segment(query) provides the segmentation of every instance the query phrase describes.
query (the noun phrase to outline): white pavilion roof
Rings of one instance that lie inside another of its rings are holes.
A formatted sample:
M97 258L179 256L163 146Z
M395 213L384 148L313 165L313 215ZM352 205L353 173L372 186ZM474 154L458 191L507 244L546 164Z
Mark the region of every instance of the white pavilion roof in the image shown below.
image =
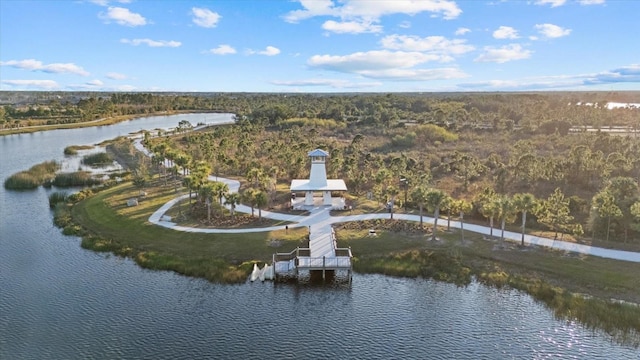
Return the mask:
M312 184L309 179L294 179L291 183L290 190L293 191L347 191L347 187L343 179L327 179L325 184Z

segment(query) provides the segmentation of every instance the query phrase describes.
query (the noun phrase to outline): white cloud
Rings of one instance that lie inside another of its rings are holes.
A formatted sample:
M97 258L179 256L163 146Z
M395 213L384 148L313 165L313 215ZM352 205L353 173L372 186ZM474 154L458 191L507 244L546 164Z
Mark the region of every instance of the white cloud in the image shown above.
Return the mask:
M216 26L221 17L219 14L210 10L205 8L200 8L194 7L191 9L193 17L193 23L199 26L207 28L212 28Z
M535 27L539 32L542 35L547 38L557 38L569 35L572 30L570 29L565 29L557 25L551 24L545 23L547 24L536 24Z
M455 32L456 37L457 36L461 36L466 34L467 33L471 32L471 30L467 28L461 27L462 28L458 28Z
M99 87L104 85L104 84L101 80L97 79L84 83L88 86L93 87Z
M115 80L123 80L127 78L127 76L126 75L114 72L110 72L106 74L106 76L107 78Z
M498 29L493 32L493 37L497 39L515 39L519 38L519 36L517 30L511 27L507 26L500 26Z
M403 21L397 25L401 28L405 28L406 29L411 27L411 22L407 21Z
M633 64L626 66L611 70L590 74L565 75L553 76L546 76L516 80L493 80L481 82L457 84L459 88L466 89L493 90L533 90L556 89L573 89L597 85L616 83L640 83L640 64Z
M605 0L579 0L579 3L582 5L595 5L604 4L605 2Z
M139 26L146 25L147 21L142 15L132 12L128 9L120 7L107 7L107 13L100 13L99 17L107 23L114 21L119 25L130 26Z
M324 86L338 89L353 88L368 88L381 86L384 84L380 82L354 82L345 80L335 79L307 79L305 80L301 80L285 81L275 80L270 82L275 85L295 87L313 87Z
M336 2L332 0L298 0L304 9L291 11L284 16L285 21L295 23L310 18L318 16L329 16L338 17L342 19L363 19L371 21L376 21L383 16L395 14L400 14L415 15L424 12L429 12L441 16L446 19L453 19L458 17L462 12L455 2L450 0L423 0L419 1L411 0L385 0L373 1L351 0L340 0Z
M365 77L377 79L387 79L405 81L416 81L457 78L468 76L463 72L456 68L428 69L414 69L415 66L432 61L438 61L442 59L441 55L416 52L408 52L383 50L379 51L359 52L343 56L325 55L315 55L308 59L307 63L312 68L322 69L345 73L357 74Z
M358 52L351 54L342 56L332 55L314 55L308 61L308 65L315 68L320 68L342 72L357 73L367 70L378 70L398 68L410 68L419 64L431 61L437 61L441 59L440 55L426 54L419 52L410 52L381 50L383 51L378 51Z
M25 89L23 88L50 89L55 89L60 87L55 81L51 80L2 80L1 83L6 84L13 88L18 88Z
M237 52L236 49L227 44L222 44L217 47L211 49L205 52L208 53L218 55L223 55L234 54Z
M48 73L68 73L83 76L88 76L89 73L79 66L72 63L60 63L44 64L40 61L32 59L19 60L21 61L13 60L4 62L0 62L0 66L10 66L16 68L33 71L40 71Z
M259 51L248 49L246 52L247 55L251 55L255 54L269 56L274 56L280 54L281 51L277 48L272 46L268 46L263 50Z
M551 7L556 7L564 5L566 2L566 0L536 0L535 4L538 5L551 5Z
M181 42L171 40L171 41L160 40L144 39L121 39L120 42L122 43L129 44L134 46L138 46L144 44L150 47L179 47L182 45Z
M97 5L103 6L107 6L109 4L110 0L90 0L88 1ZM117 0L115 1L110 1L119 3L126 4L131 2L131 0Z
M349 33L353 34L366 33L378 33L382 31L382 26L374 24L370 22L350 21L337 22L332 20L327 20L322 26L323 29L331 32L338 33Z
M360 75L372 78L401 81L427 81L463 78L470 76L457 68L453 67L447 68L423 69L398 69L372 70L359 72Z
M532 52L529 50L523 49L521 45L517 44L510 44L499 48L491 47L484 47L484 53L479 56L474 60L477 62L489 62L504 63L510 61L517 60L526 59L530 57Z
M382 46L388 49L407 51L412 51L429 52L446 55L450 54L457 55L463 54L475 50L473 46L467 44L465 39L456 39L450 40L440 36L430 36L422 38L417 36L399 35L390 35L383 38L381 41ZM448 61L453 59L447 57L443 57L442 61Z

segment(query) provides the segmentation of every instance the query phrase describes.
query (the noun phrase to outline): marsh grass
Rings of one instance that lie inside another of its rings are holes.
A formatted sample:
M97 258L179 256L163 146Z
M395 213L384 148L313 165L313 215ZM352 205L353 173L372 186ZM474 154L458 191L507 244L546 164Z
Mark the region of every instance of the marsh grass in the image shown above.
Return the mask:
M79 150L86 150L94 148L92 147L94 146L86 145L71 145L64 148L64 154L67 155L71 156L73 155L77 155Z
M5 180L4 185L6 189L18 190L27 189L34 189L48 181L51 181L54 177L56 171L60 169L60 164L54 161L48 161L35 165L26 171L22 171L12 175Z
M67 173L60 173L56 175L52 183L54 185L58 187L64 187L87 186L99 185L102 181L92 176L91 172L85 171L77 171L79 172Z
M109 165L113 163L113 157L109 154L105 152L100 152L102 153L98 153L86 155L81 160L82 164L88 165L94 167L105 166Z
M59 203L65 203L67 199L68 195L66 192L63 192L58 191L51 193L48 198L49 198L49 207L53 209Z

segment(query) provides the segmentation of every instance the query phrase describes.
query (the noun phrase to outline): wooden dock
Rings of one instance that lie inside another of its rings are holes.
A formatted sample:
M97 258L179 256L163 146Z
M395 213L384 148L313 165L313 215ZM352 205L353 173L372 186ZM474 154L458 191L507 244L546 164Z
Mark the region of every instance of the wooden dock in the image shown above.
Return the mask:
M346 273L347 279L350 283L352 274L352 253L350 248L338 248L336 244L336 239L334 231L330 224L321 224L319 225L310 227L309 242L309 248L297 248L289 253L277 253L273 255L273 264L275 280L279 278L294 278L298 280L303 276L311 276L314 272L321 273L323 280L326 280L328 274L336 275L339 271Z

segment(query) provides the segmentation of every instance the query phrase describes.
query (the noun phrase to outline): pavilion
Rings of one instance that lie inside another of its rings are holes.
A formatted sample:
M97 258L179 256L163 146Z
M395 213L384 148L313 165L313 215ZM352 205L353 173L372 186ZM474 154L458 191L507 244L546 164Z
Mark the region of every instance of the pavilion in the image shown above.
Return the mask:
M311 160L311 167L309 179L296 179L292 180L290 188L292 195L292 206L296 208L296 205L310 206L314 205L314 193L318 192L322 192L322 200L321 204L324 206L332 206L343 209L345 208L344 198L332 198L332 192L343 192L348 190L343 179L327 179L326 172L326 160L329 155L326 151L320 149L316 149L307 153ZM295 195L298 192L305 192L304 202L300 201L295 201Z

